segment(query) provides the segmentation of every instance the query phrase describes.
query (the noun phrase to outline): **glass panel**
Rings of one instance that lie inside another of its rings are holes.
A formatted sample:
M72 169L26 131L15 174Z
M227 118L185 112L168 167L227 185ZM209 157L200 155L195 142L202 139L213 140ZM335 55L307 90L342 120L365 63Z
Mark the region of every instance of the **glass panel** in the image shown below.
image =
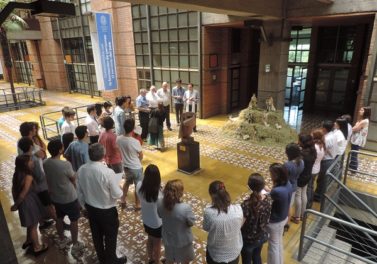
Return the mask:
M198 68L198 56L190 56L190 67L193 68Z
M145 54L149 54L148 44L143 44L143 53Z
M148 34L146 33L142 33L142 42L147 43L148 43Z
M180 13L182 14L178 14L178 23L179 27L187 27L188 25L187 17L187 13Z
M149 56L143 56L144 67L145 66L150 66L149 61Z
M139 79L144 79L144 74L143 70L137 70L137 75Z
M179 40L188 40L188 36L187 33L188 35L188 30L186 29L180 29L179 32Z
M170 56L170 66L176 68L178 68L178 56Z
M160 25L160 29L166 29L168 27L167 24L167 16L160 16L159 19Z
M197 54L198 52L198 43L196 42L190 42L190 54Z
M167 8L165 7L159 7L159 14L166 14L167 12Z
M147 29L147 20L146 19L142 19L141 22L141 29L142 31L146 31Z
M161 56L159 55L153 55L153 66L159 67L163 66L161 64Z
M162 71L162 76L163 80L162 78L163 81L171 79L170 78L170 76L169 71L164 71L166 70Z
M145 79L151 80L149 79L151 79L150 70L145 70Z
M189 31L189 39L192 40L198 40L198 29L196 28L190 28Z
M150 12L151 16L157 16L158 14L158 7L156 6L150 6Z
M309 51L302 51L301 56L301 62L308 63L309 59Z
M170 42L169 45L169 50L171 54L178 54L178 43L176 42Z
M183 83L186 84L189 82L189 73L186 71L180 71L179 74L179 76Z
M146 6L142 5L140 5L140 16L142 17L146 17Z
M168 54L169 52L168 43L161 43L161 53L164 54Z
M188 43L186 42L180 42L179 45L179 53L182 54L188 54L189 52L188 47Z
M137 66L143 66L143 56L136 56L136 62Z
M159 70L154 70L154 76L155 80L160 81L162 81L161 71Z
M180 59L180 67L183 68L187 68L189 67L188 56L182 56L181 54Z
M134 5L136 6L132 6L132 14L133 18L138 18L140 16L139 7L138 5Z
M136 44L135 47L136 54L142 54L142 45L138 44Z
M174 13L174 15L169 15L169 28L177 28L177 17Z
M152 35L151 33L152 37L152 41L154 42L158 42L159 40L159 32L157 31L152 31Z
M140 24L140 20L134 20L133 23L134 30L135 32L139 32L141 29Z
M198 24L198 16L197 12L190 12L189 15L189 26L197 26Z
M160 37L161 41L168 41L168 31L167 30L163 30L161 31L160 32Z
M162 56L161 57L162 63L162 67L169 67L169 56L165 55L164 55Z
M174 86L175 86L175 82L179 77L179 72L177 71L170 71L171 75L171 85Z
M177 41L178 39L178 31L176 30L169 30L169 39L173 41Z
M159 29L158 18L159 17L152 17L150 21L151 21L151 28L152 30L156 30Z
M157 43L153 43L152 46L152 53L155 54L160 54L160 45Z
M197 72L190 72L190 83L191 81L194 85L198 86L200 82L199 79L199 73Z
M176 13L177 11L177 9L169 8L168 9L168 13Z

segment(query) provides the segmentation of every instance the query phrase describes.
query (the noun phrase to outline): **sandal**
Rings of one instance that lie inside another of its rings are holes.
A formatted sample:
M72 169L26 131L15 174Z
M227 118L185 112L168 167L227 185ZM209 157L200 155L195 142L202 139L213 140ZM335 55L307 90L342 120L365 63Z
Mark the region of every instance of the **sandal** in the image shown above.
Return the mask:
M40 255L48 250L48 245L47 245L43 243L40 249L36 251L34 248L32 252L36 258L38 256Z
M32 242L30 241L25 241L22 245L22 249L24 249L24 250L31 246L32 244Z
M291 222L296 223L294 224L299 224L300 222L300 217L291 217Z

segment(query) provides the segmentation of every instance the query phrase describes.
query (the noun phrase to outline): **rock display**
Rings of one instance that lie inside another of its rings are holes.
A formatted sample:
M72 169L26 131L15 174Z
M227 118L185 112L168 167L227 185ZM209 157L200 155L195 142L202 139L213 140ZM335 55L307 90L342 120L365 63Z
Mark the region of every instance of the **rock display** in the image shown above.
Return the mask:
M267 111L255 107L249 106L249 107L241 111L238 117L229 117L229 121L223 126L222 130L225 134L249 141L253 141L261 143L277 143L283 145L297 141L297 133L290 126L286 124L281 111L275 111L265 112Z

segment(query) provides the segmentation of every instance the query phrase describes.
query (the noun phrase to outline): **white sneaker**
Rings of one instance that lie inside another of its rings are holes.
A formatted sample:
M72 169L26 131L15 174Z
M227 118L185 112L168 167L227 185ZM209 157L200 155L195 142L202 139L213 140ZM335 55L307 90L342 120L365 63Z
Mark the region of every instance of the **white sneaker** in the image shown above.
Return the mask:
M82 242L78 241L77 243L73 244L71 251L72 256L76 256L80 255L85 247L85 244Z
M57 242L57 247L61 250L65 249L71 242L71 240L67 237L65 237L61 240L60 238Z

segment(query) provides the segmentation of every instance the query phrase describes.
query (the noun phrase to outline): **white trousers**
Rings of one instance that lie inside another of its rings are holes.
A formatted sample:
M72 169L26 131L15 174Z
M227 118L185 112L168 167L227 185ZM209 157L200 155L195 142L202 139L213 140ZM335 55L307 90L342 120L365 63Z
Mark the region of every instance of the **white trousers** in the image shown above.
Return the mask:
M303 217L307 204L307 187L308 185L303 186L305 187L298 187L296 191L295 198L295 216L296 218L301 217Z
M270 264L283 264L284 262L283 245L283 238L284 226L287 222L287 217L286 219L280 222L274 223L269 223L267 227L267 230L269 234L268 245L268 254L267 263Z

